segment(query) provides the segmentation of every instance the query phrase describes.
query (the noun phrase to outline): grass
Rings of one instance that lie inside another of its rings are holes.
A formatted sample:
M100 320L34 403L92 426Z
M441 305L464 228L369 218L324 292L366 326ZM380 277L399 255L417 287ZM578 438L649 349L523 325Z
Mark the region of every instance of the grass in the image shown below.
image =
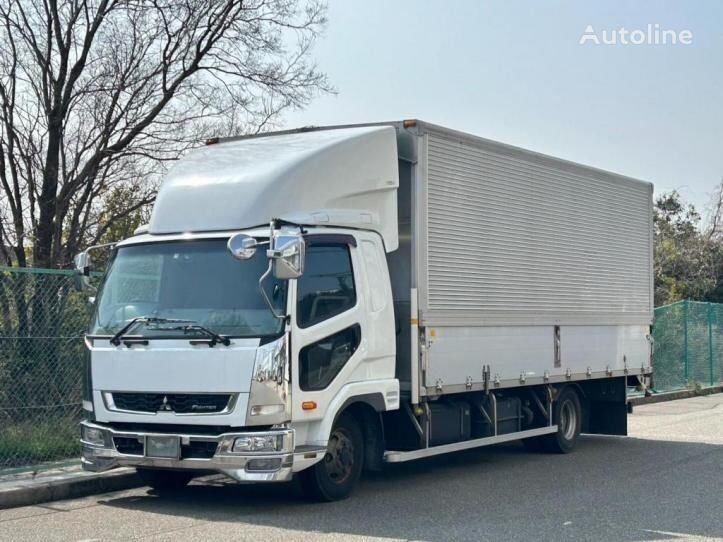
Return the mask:
M79 435L79 428L77 420L67 418L45 419L39 422L25 422L0 426L0 470L13 467L28 466L44 462L70 458L79 456L80 452Z

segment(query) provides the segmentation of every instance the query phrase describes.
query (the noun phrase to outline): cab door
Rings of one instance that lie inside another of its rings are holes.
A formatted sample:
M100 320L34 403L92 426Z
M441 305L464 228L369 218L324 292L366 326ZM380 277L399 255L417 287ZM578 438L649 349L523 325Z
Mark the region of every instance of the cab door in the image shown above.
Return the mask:
M365 357L366 346L364 308L364 297L360 291L363 280L356 238L351 235L326 234L308 236L304 273L296 282L295 306L292 311L292 380L293 392L292 419L303 422L321 419L326 411L329 403Z

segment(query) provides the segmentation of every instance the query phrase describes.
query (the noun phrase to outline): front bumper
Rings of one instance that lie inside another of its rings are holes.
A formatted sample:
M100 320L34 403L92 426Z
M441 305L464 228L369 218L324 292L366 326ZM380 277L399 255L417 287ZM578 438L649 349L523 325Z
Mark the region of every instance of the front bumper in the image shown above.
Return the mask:
M211 435L125 430L117 430L104 425L83 421L81 425L82 467L88 471L99 472L122 466L162 468L221 472L239 481L256 482L270 482L291 480L294 455L294 429L281 429L262 432L236 432ZM147 457L145 448L146 438L155 436L175 436L179 438L182 452L178 458ZM265 437L274 435L280 438L281 446L273 452L232 452L235 439L246 437ZM99 430L103 442L86 440L83 436L87 434L87 429Z

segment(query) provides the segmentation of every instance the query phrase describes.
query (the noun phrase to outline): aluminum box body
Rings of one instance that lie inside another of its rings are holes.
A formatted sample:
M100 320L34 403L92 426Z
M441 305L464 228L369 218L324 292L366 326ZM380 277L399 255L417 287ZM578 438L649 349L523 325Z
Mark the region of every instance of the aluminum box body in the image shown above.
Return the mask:
M399 146L413 163L410 179L412 286L415 292L419 326L423 330L417 375L412 361L410 376L421 396L477 389L484 385L483 370L489 366L490 386L503 387L651 372L651 349L649 330L653 315L653 229L652 184L417 121L412 129L399 128Z

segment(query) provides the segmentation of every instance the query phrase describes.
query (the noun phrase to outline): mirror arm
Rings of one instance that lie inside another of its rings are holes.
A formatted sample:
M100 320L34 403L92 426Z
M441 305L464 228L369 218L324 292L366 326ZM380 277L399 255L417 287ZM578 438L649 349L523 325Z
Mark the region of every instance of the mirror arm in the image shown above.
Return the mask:
M116 242L108 242L110 243L105 243L101 244L93 245L87 248L86 248L85 252L89 252L89 251L101 248L109 247L113 247L118 243Z
M287 320L287 315L277 313L263 286L263 283L270 274L271 274L273 265L273 261L270 259L268 267L264 274L260 278L258 282L259 288L261 293L271 312L275 318L282 320Z

